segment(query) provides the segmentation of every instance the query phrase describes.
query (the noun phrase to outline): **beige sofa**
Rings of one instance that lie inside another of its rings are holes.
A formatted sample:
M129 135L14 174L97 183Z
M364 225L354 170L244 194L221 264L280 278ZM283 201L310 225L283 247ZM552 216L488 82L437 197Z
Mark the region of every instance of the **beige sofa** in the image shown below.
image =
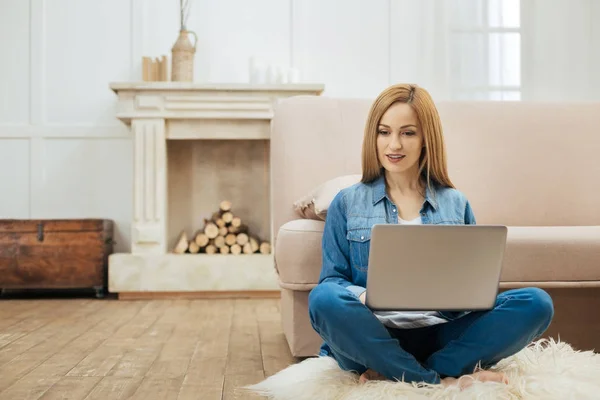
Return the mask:
M600 104L545 104L518 102L450 102L437 104L444 127L451 179L472 203L478 224L506 224L509 229L501 288L535 286L547 289L555 301L555 318L546 335L571 343L577 349L600 349ZM310 325L307 309L308 293L318 282L321 265L321 239L324 221L299 218L292 204L324 182L335 177L361 173L360 156L364 124L372 100L334 99L323 97L295 97L283 101L276 107L271 140L272 195L275 262L282 290L281 309L284 331L293 355L299 357L316 355L321 341Z

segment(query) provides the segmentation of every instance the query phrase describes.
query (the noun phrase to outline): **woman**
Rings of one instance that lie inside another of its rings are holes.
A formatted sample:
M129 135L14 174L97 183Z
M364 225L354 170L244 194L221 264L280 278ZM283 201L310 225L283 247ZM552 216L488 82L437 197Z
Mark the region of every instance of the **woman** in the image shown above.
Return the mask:
M421 383L468 386L473 379L456 379L465 376L484 381L508 382L504 375L491 371L475 371L478 365L486 368L519 351L546 331L553 317L553 304L549 295L541 289L531 288L512 290L499 294L494 308L488 311L468 312L372 312L365 304L370 230L374 223L431 224L475 224L475 218L469 202L453 185L447 173L445 148L440 119L436 107L427 91L415 85L396 85L383 90L372 106L366 123L362 153L362 182L339 192L329 207L322 241L323 263L319 284L311 291L309 298L309 314L312 325L324 341L319 355L334 357L342 369L359 372L361 382L371 379L390 379ZM402 254L398 254L398 262L402 262Z

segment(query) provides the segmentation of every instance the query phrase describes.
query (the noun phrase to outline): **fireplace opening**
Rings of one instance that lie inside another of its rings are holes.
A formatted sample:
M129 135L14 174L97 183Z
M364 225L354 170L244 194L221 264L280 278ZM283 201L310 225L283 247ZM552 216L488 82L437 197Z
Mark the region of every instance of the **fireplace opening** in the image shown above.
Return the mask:
M271 233L269 166L269 140L206 140L167 140L167 251L173 253L212 254L216 255L231 254L240 255L267 254L271 253Z

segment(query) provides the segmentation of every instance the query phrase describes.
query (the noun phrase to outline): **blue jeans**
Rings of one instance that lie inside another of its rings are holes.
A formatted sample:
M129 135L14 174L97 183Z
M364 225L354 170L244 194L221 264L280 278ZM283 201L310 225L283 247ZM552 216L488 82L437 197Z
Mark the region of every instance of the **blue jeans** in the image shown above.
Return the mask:
M515 289L498 294L494 308L488 311L475 311L457 319L441 324L413 329L394 329L385 327L367 306L362 303L355 294L338 284L325 282L316 286L309 295L309 313L312 326L324 341L320 355L332 356L344 370L354 371L360 374L370 368L391 379L409 382L439 383L443 377L456 377L472 373L479 363L485 369L518 352L544 333L550 324L554 314L552 298L544 291L537 288Z

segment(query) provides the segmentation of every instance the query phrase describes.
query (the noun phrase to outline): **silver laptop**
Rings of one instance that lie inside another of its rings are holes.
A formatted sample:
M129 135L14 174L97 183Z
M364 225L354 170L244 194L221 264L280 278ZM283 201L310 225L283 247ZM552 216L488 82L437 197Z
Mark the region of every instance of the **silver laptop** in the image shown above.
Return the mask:
M366 305L374 310L425 311L464 311L487 310L493 308L498 291L507 237L507 227L494 225L415 225L377 224L372 227L367 281Z

